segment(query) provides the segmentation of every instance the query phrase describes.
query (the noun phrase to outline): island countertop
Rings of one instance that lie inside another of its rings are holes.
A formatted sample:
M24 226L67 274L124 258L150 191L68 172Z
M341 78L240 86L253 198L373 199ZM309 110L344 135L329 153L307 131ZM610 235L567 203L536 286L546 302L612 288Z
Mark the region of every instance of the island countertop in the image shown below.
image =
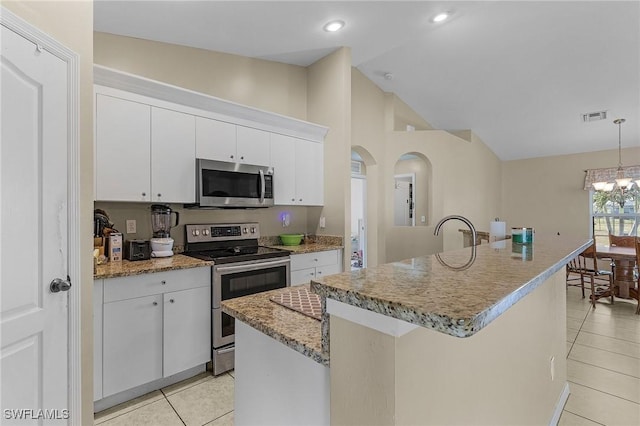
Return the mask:
M508 240L479 246L468 248L395 262L356 271L327 276L311 282L311 290L321 296L458 337L472 336L561 269L573 258L591 244L592 240L536 235L532 245L517 245Z
M245 323L319 363L325 365L329 365L329 355L322 352L321 335L321 322L315 319L275 303L269 299L275 295L291 291L291 287L273 290L221 301L222 311ZM303 288L303 285L295 288Z

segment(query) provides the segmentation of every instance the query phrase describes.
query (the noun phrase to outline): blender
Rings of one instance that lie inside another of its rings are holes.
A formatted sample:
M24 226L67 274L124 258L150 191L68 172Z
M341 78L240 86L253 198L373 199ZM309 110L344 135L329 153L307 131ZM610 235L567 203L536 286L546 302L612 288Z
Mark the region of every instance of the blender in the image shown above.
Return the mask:
M173 255L173 245L174 241L170 236L170 231L173 226L177 226L179 223L179 213L173 210L167 205L155 204L151 206L151 221L153 236L150 241L151 249L151 257L168 257ZM175 214L175 224L172 226L172 214Z

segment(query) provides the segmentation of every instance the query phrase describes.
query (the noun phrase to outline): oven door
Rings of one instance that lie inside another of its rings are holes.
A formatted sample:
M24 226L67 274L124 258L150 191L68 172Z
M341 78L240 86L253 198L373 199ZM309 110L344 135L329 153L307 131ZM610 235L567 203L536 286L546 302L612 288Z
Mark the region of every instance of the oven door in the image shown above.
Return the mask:
M212 322L213 328L213 346L217 348L234 342L234 318L221 311L220 301L284 287L290 286L290 257L281 257L274 260L264 260L230 264L214 265L213 270L212 306L213 310Z
M273 192L273 169L267 167L202 159L197 159L197 180L196 184L197 190L197 203L202 207L268 207L274 205Z

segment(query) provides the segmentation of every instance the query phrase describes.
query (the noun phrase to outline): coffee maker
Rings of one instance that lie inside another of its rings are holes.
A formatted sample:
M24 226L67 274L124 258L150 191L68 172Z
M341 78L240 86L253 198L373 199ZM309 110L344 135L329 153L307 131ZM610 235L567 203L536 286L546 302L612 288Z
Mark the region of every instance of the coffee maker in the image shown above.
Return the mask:
M151 222L153 237L150 241L151 249L151 257L168 257L173 255L173 245L174 241L170 236L170 231L173 226L177 226L179 223L179 213L173 210L167 205L155 204L151 206ZM172 226L172 214L175 214L175 224Z

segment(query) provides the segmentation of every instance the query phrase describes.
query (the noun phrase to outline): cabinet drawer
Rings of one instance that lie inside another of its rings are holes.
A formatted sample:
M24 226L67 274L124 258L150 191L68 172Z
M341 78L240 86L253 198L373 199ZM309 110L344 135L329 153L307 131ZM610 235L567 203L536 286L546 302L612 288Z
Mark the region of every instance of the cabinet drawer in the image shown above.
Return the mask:
M133 276L113 278L104 280L104 303L117 301L181 290L210 286L210 282L211 267L203 267L145 274Z
M329 251L291 255L291 270L294 271L314 267L338 264L338 250L331 250Z

